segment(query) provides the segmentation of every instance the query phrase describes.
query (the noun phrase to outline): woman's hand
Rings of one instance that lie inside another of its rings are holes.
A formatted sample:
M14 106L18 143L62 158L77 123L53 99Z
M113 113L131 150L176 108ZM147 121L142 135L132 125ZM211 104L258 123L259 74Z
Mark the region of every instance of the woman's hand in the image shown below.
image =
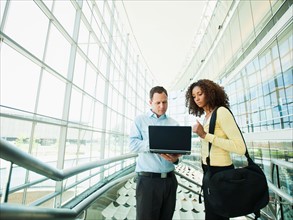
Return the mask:
M204 139L206 135L206 132L205 132L203 127L199 121L197 119L195 125L193 125L193 127L192 131L202 138Z

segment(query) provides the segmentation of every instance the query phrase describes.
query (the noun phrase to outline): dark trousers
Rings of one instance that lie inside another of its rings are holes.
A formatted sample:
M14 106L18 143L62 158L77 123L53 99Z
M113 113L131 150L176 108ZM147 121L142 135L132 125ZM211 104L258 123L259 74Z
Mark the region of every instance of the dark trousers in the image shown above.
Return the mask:
M218 215L217 214L213 212L213 210L209 205L207 202L207 200L204 194L205 215L205 220L229 220L229 218ZM233 164L229 166L220 167L212 166L210 166L211 172L213 174L221 171L230 169L234 169L234 165ZM208 166L203 164L202 165L202 166L204 174L207 172Z
M178 183L174 173L170 177L164 178L139 176L137 177L136 196L136 210L137 214L136 219L139 220L172 220L172 219L176 204L176 199L177 189Z

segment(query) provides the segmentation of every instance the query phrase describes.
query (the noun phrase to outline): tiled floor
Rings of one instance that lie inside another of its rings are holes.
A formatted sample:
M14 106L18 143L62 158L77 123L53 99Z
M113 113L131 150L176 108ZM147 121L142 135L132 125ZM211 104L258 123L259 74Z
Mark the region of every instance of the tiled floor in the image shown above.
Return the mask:
M134 179L130 179L123 185L116 188L116 191L110 191L96 202L96 205L93 205L89 208L88 213L86 220L102 219L103 220L131 220L135 219L136 215L135 204L136 206L135 194L136 182L135 184ZM173 218L175 220L199 220L204 219L204 208L203 204L200 204L198 200L198 195L192 191L199 193L200 189L197 185L179 176L177 176L178 183L184 186L178 186L177 193L177 198L176 207ZM191 167L187 166L183 164L179 164L176 168L176 171L191 179L197 183L201 184L202 174L198 171ZM246 220L245 216L240 218L232 218L235 220ZM190 189L186 189L187 186Z
M101 212L105 220L106 219L115 219L119 220L126 219L135 219L135 203L136 205L135 196L135 192L136 184L132 178L126 184L117 191L118 196L116 200L112 202ZM177 199L176 208L173 219L175 220L184 219L204 219L203 205L198 203L198 195L185 188L178 186L177 193ZM197 182L201 182L201 173L193 169L182 164L182 165L177 166L176 171L177 171L187 176ZM200 189L196 185L189 182L187 180L177 176L178 182L198 192Z

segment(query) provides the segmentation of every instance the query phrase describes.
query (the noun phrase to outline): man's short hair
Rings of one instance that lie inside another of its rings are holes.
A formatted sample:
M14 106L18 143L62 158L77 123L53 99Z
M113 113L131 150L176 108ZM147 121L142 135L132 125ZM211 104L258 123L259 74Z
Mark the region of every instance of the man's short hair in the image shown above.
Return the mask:
M167 90L163 87L161 86L157 86L153 87L150 91L150 100L152 100L153 96L155 93L160 93L158 94L164 93L168 96Z

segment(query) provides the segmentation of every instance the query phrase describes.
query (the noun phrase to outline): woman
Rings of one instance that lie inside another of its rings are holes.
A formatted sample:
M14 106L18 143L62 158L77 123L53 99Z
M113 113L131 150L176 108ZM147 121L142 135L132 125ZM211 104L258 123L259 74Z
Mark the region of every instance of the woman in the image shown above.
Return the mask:
M188 109L190 114L197 116L205 115L203 125L197 120L195 125L193 127L193 132L197 134L201 139L201 160L204 174L207 172L207 166L206 159L208 155L208 150L209 141L212 145L210 156L210 162L211 170L213 173L228 169L234 169L230 153L234 153L244 155L246 150L245 144L233 116L227 108L229 108L229 99L223 88L211 80L205 79L201 79L196 82L191 84L186 93L186 106ZM205 220L224 220L229 219L216 214L207 203L205 198L204 202L205 204ZM208 133L209 129L209 123L212 112L217 106L217 117L215 127L214 134Z

